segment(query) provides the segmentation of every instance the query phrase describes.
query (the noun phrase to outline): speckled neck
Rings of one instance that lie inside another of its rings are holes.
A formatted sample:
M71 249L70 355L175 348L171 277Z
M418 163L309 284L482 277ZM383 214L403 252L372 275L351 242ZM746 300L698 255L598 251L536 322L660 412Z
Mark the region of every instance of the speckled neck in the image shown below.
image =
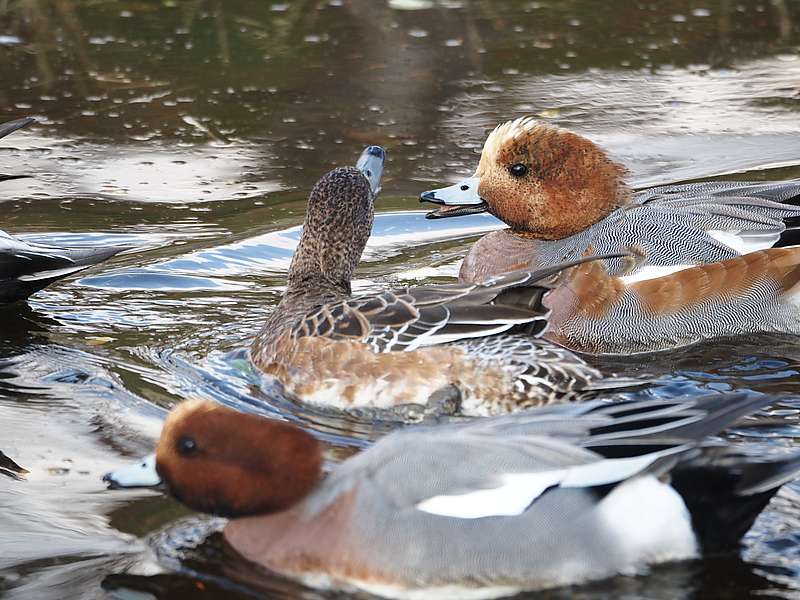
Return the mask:
M351 294L351 279L371 232L374 214L373 193L365 176L357 168L347 167L333 170L322 178L311 191L302 234L290 266L287 281L287 288L277 308L267 321L257 339L256 345L268 344L298 318L321 304L341 299Z

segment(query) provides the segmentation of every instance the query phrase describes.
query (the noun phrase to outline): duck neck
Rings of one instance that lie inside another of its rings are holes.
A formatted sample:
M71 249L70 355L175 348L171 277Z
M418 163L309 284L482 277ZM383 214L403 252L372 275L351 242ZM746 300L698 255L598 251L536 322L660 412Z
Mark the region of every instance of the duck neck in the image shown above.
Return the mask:
M351 278L367 240L352 240L352 243L345 243L341 237L331 239L312 234L307 222L291 263L287 280L287 287L281 302L290 302L294 304L318 304L351 295Z
M609 217L613 212L630 203L634 193L624 182L618 182L615 186L615 190L605 195L599 195L587 204L577 192L570 199L569 204L578 206L583 205L584 209L571 212L561 213L558 219L540 219L533 224L526 222L519 224L511 224L511 232L520 239L547 241L564 240L582 232Z
M316 276L298 277L292 280L283 295L279 304L280 307L291 312L304 313L323 304L340 300L348 297L351 293L350 283L333 280Z
M463 261L460 269L459 280L463 282L479 283L496 276L500 273L504 273L537 265L538 249L544 243L531 234L519 235L510 229L504 229L489 233L473 244Z

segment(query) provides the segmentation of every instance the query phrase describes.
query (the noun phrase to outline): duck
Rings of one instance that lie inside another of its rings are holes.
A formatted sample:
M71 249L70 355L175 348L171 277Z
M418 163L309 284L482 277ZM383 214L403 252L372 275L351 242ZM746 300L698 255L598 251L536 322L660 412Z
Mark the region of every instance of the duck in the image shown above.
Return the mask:
M607 377L578 357L540 338L550 312L541 305L540 298L560 272L594 257L582 258L548 267L505 275L479 283L411 286L352 297L351 280L369 236L386 153L379 145L364 149L356 167L339 167L322 176L310 193L302 234L290 265L284 294L249 348L252 363L279 385L281 395L308 405L348 411L380 410L385 413L404 407L423 407L423 411L404 411L422 417L450 412L473 416L484 416L551 402L581 400L644 383L635 379Z
M769 182L708 182L667 185L636 191L625 182L627 170L591 140L555 125L524 117L498 125L487 137L474 175L453 185L423 192L420 201L439 205L425 217L436 219L488 212L509 226L481 237L467 252L458 274L461 282L478 282L511 271L551 265L578 256L624 251L625 257L587 263L576 269L543 299L553 310L545 338L574 351L593 354L633 354L677 348L712 338L771 332L800 335L800 250L797 225L800 209L800 180Z
M0 304L8 304L25 300L30 296L58 280L103 262L125 250L130 250L130 246L111 246L84 248L54 246L30 243L0 230ZM32 118L21 118L0 124L0 139L37 121ZM18 175L0 174L0 182L15 179L25 178L29 175Z
M229 518L222 533L228 545L253 565L313 586L348 591L358 590L388 598L490 598L644 572L651 565L738 550L741 539L781 485L800 476L800 452L739 450L734 443L711 437L773 401L773 397L746 391L697 396L549 405L505 415L439 425L415 425L396 430L323 475L323 454L319 440L295 424L240 412L207 400L185 400L167 416L154 454L102 477L110 489L160 486L191 509Z

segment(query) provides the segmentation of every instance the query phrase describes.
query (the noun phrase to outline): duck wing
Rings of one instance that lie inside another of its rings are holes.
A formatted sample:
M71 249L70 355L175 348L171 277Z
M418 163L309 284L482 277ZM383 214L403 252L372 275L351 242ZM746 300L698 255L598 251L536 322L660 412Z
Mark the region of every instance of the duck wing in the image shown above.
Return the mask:
M121 246L90 248L75 248L53 247L27 243L0 230L0 303L8 303L24 299L55 281L104 261L131 247ZM0 139L19 129L36 122L34 118L22 118L0 124ZM0 181L27 177L27 175L0 175Z
M334 471L334 476L347 479L368 470L373 481L395 506L449 517L470 518L519 515L536 507L536 502L554 489L601 489L598 500L615 486L641 474L664 475L682 464L694 464L707 444L710 455L719 455L728 444L719 441L712 443L706 439L776 399L767 395L742 392L662 400L626 401L611 404L598 401L576 404L562 404L464 423L410 428L390 434ZM762 478L750 472L739 488L742 493L760 492L767 487L781 484L800 467L796 456L790 469L783 460L780 468L770 468L771 461L763 460ZM469 469L446 468L468 463ZM729 469L734 472L738 465L731 463ZM408 473L409 465L413 465L414 473Z
M653 216L664 217L664 213L674 213L685 217L703 233L702 238L710 245L733 250L733 254L729 254L722 259L776 246L786 235L786 229L795 230L800 213L800 180L776 182L710 182L653 188L636 195L633 203L654 211ZM697 255L687 254L696 258L693 265L720 259L709 256L707 260L702 253ZM720 255L712 249L711 255Z
M564 239L531 241L518 238L513 242L500 238L492 239L498 232L487 235L475 245L462 266L462 277L483 277L485 265L494 262L507 268L518 268L518 264L542 266L585 255L589 251L596 254L623 253L626 257L606 261L608 272L612 277L626 277L626 282L657 278L693 266L713 263L769 248L800 244L800 179L775 182L712 182L661 186L636 192L629 202L583 231Z
M730 542L746 529L781 482L799 473L800 455L762 451L759 460L737 458L729 454L727 463L713 456L732 447L727 442L706 439L773 400L763 395L736 393L702 397L550 406L505 416L425 428L415 427L393 432L337 467L319 487L309 508L323 517L344 505L355 518L345 521L352 548L365 548L361 561L388 570L399 564L398 573L413 572L416 585L432 588L447 583L477 582L485 587L521 582L519 588L532 589L639 570L649 563L696 557L699 550L714 550L714 540ZM745 472L772 488L761 493ZM710 471L698 470L703 461Z
M675 198L690 200L699 198L720 200L732 197L758 199L779 203L791 202L800 198L800 180L786 180L788 181L764 182L708 182L658 186L641 191L636 194L633 201L638 204L668 201Z
M595 256L575 260L540 269L515 271L478 284L463 283L429 286L411 286L368 296L358 297L324 305L306 316L292 331L296 337L314 336L342 340L353 340L367 343L377 352L414 350L420 347L494 335L524 324L529 333L539 337L546 329L549 310L542 303L542 296L555 285L561 272L588 261L608 258L608 256Z
M658 187L638 192L629 204L618 209L588 229L567 239L543 244L540 251L539 264L552 264L558 260L582 255L590 245L595 253L626 252L639 256L639 260L615 259L606 262L610 276L625 276L627 282L657 278L692 266L718 262L753 252L800 241L800 207L787 202L800 203L800 181L760 183L714 182Z

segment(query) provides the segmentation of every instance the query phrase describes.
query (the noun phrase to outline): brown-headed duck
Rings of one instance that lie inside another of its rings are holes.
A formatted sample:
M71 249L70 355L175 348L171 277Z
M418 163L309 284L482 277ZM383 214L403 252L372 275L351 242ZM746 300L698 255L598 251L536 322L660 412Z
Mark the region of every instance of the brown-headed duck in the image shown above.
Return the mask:
M578 352L627 354L673 348L714 337L769 332L800 333L800 246L784 247L792 233L783 220L800 216L800 208L783 202L800 197L800 181L748 183L715 182L669 185L634 192L625 182L626 170L591 141L570 131L526 117L499 125L486 139L475 175L449 187L424 192L419 199L443 205L427 217L435 219L489 211L510 227L490 233L475 243L462 263L460 281L475 283L513 270L542 267L587 254L626 252L628 257L591 263L572 271L561 286L549 293L544 302L553 308L546 338Z
M770 397L745 393L727 393L700 397L555 405L471 422L396 430L323 476L320 442L296 425L242 413L207 401L186 401L174 409L166 421L154 456L104 476L110 487L136 487L163 484L174 497L193 509L231 517L223 536L232 548L253 564L317 587L365 591L388 598L489 598L645 571L650 564L696 558L703 553L736 552L741 538L778 489L800 473L800 453L740 451L734 444L709 437L769 403Z

